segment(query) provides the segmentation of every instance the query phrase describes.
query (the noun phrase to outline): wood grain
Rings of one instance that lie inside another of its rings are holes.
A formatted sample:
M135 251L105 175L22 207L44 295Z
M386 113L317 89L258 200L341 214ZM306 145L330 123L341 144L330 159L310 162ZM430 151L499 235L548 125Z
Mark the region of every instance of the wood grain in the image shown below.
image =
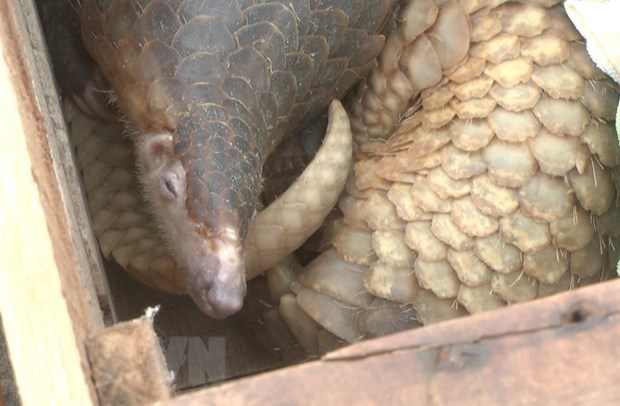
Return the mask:
M73 192L79 183L73 167L66 139L60 136L63 126L55 90L35 10L32 1L1 1L0 6L0 119L3 131L0 144L0 228L0 306L9 352L23 404L46 404L51 401L61 404L92 404L96 398L90 379L90 372L82 342L87 335L104 327L84 246L85 234L89 230L77 222L74 206L78 196Z
M241 380L180 397L164 404L168 405L227 404L357 404L422 404L445 405L457 404L512 405L541 404L614 404L620 401L620 369L616 366L620 355L618 343L620 336L620 303L616 300L620 293L620 281L613 281L528 303L431 326L361 343L327 355L322 360Z
M115 318L98 245L93 233L79 174L67 132L66 124L60 104L60 99L51 68L51 63L33 0L21 1L9 0L9 4L13 4L13 16L15 31L12 38L21 38L14 45L21 45L21 61L30 81L30 101L38 112L37 126L42 127L41 144L35 145L42 148L44 156L51 161L52 169L50 182L58 185L59 200L53 203L61 210L68 227L68 235L72 243L72 250L80 266L78 276L93 320L100 319L102 309L107 313L103 315L107 323L111 323Z
M168 370L159 344L159 340L153 329L152 320L148 315L141 318L117 324L104 330L87 340L86 345L94 382L101 406L134 405L139 406L151 403L155 401L169 399L171 392Z

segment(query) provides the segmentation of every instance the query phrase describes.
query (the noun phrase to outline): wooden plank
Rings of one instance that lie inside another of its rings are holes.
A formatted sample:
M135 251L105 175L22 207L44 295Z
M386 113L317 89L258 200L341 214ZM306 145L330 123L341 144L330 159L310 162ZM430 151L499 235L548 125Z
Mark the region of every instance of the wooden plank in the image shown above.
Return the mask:
M39 66L33 71L36 61L45 60L43 43L32 1L0 1L0 120L3 130L0 145L0 225L0 306L9 352L22 402L26 405L54 403L63 404L90 404L96 402L83 343L87 335L104 326L91 281L88 276L88 263L80 252L80 236L72 217L75 213L69 209L72 196L67 187L69 174L57 166L60 159L69 162L59 151L54 139L55 124L51 120L47 107L58 110L49 66Z
M528 303L360 343L327 355L318 361L241 380L180 397L163 404L179 406L205 404L348 404L424 404L443 405L458 404L511 405L544 404L616 404L620 399L620 371L618 367L620 330L620 281L614 281Z
M93 319L101 319L101 309L106 310L105 319L109 323L116 319L108 294L109 290L98 246L91 225L84 194L81 188L81 179L77 169L63 113L60 104L60 99L51 68L51 63L34 4L34 0L9 0L9 4L13 4L13 18L15 22L15 38L21 38L16 44L24 44L20 50L23 56L22 61L33 82L31 88L34 104L41 113L39 124L45 127L46 148L52 161L55 179L58 184L61 199L56 203L65 210L64 215L68 224L76 258L80 265L79 270L80 284L84 290Z
M160 347L159 340L153 329L151 314L146 316L109 327L87 340L86 344L93 375L93 378L101 406L110 406L123 405L128 406L149 404L155 401L169 399L171 394L168 370Z

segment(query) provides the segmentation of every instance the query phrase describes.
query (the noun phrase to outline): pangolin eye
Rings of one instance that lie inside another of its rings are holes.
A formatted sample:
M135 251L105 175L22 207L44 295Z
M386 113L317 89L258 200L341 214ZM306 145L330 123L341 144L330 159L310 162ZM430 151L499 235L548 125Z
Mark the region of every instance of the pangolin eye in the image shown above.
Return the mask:
M176 199L178 195L177 185L175 183L173 179L171 179L165 178L161 180L160 185L162 196L171 200Z

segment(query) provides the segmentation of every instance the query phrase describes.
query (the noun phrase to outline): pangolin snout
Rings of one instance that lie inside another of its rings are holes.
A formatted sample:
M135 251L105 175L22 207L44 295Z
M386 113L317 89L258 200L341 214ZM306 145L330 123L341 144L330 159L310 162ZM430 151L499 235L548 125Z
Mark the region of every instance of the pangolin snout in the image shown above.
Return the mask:
M242 308L247 289L244 277L244 270L242 266L236 269L230 268L222 262L216 263L218 259L217 256L212 256L215 260L206 272L202 273L196 273L198 278L188 283L187 288L190 295L202 312L215 319L223 319L237 312ZM235 280L234 283L225 283L220 280L220 275L234 275ZM215 273L216 277L212 279L203 279L199 276L209 275Z
M209 239L208 244L209 248L195 256L197 263L189 263L186 270L187 288L188 292L198 307L208 316L218 319L223 319L239 311L243 305L243 301L247 291L243 253L241 246L236 238L218 238Z

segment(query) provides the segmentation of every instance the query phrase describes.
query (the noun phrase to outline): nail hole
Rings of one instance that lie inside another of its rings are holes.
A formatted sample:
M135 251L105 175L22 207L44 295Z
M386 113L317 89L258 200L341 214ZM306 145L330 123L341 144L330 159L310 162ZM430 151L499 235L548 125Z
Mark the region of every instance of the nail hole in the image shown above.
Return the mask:
M572 305L566 312L561 315L561 324L567 324L582 323L587 321L594 316L602 314L602 310L596 304L588 302L583 302Z
M573 311L571 315L571 322L575 323L583 321L588 318L589 314L589 312L585 309L578 309L574 311Z

